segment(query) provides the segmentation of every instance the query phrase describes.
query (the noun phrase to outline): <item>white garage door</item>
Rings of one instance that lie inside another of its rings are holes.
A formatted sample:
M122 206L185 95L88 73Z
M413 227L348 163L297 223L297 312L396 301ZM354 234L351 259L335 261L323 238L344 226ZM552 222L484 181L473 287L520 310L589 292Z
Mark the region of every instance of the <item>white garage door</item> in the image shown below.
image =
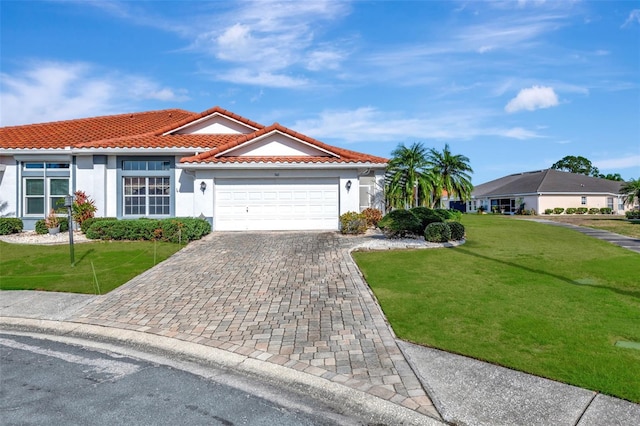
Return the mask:
M214 226L216 230L338 230L338 178L333 178L310 179L216 179Z

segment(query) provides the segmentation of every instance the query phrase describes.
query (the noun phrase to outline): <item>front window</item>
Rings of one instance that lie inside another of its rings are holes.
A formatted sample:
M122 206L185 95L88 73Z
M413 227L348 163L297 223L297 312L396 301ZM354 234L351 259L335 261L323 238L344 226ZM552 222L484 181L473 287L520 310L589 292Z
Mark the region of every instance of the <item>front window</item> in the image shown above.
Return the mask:
M587 198L586 196L582 196L581 199L581 205L587 205Z
M22 211L24 216L36 216L41 217L45 216L50 209L59 210L64 204L64 199L70 192L70 182L69 163L27 162L23 164L22 177Z
M148 216L159 215L170 215L170 177L124 177L124 215Z
M144 159L130 157L121 161L121 181L122 189L121 208L122 216L132 216L136 217L147 216L170 216L172 212L171 182L172 168L172 161L156 157Z

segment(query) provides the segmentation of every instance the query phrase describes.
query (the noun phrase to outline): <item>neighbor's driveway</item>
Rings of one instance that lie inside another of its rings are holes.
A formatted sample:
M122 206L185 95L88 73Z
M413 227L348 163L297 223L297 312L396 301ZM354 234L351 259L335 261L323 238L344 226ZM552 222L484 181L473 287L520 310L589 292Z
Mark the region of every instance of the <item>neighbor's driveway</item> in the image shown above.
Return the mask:
M144 273L118 289L96 299L80 311L72 321L140 331L180 339L214 347L277 364L320 377L372 394L432 416L439 417L430 400L399 349L383 315L350 256L349 249L359 242L359 238L345 237L333 232L290 232L230 233L215 232L189 246L158 266Z

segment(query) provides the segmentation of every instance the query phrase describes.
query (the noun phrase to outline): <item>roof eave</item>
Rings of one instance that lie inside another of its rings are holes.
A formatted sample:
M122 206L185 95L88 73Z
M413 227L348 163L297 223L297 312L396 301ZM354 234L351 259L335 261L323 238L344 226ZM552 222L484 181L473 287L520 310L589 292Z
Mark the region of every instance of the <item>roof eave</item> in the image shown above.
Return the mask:
M301 169L352 169L356 168L383 169L386 167L386 163L357 162L345 163L307 163L269 162L262 162L258 163L254 162L248 163L240 162L238 163L180 163L176 165L177 168L188 169L267 169L278 168Z

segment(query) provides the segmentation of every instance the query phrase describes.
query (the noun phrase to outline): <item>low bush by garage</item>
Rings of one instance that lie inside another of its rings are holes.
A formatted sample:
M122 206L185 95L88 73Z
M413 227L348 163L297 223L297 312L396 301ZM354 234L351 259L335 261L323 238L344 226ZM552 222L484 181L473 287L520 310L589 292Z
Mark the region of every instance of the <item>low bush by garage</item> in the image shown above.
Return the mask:
M86 231L86 236L91 239L112 240L149 240L173 242L186 242L199 239L211 232L211 226L207 221L196 218L174 218L157 220L144 218L135 220L102 220L94 221Z

